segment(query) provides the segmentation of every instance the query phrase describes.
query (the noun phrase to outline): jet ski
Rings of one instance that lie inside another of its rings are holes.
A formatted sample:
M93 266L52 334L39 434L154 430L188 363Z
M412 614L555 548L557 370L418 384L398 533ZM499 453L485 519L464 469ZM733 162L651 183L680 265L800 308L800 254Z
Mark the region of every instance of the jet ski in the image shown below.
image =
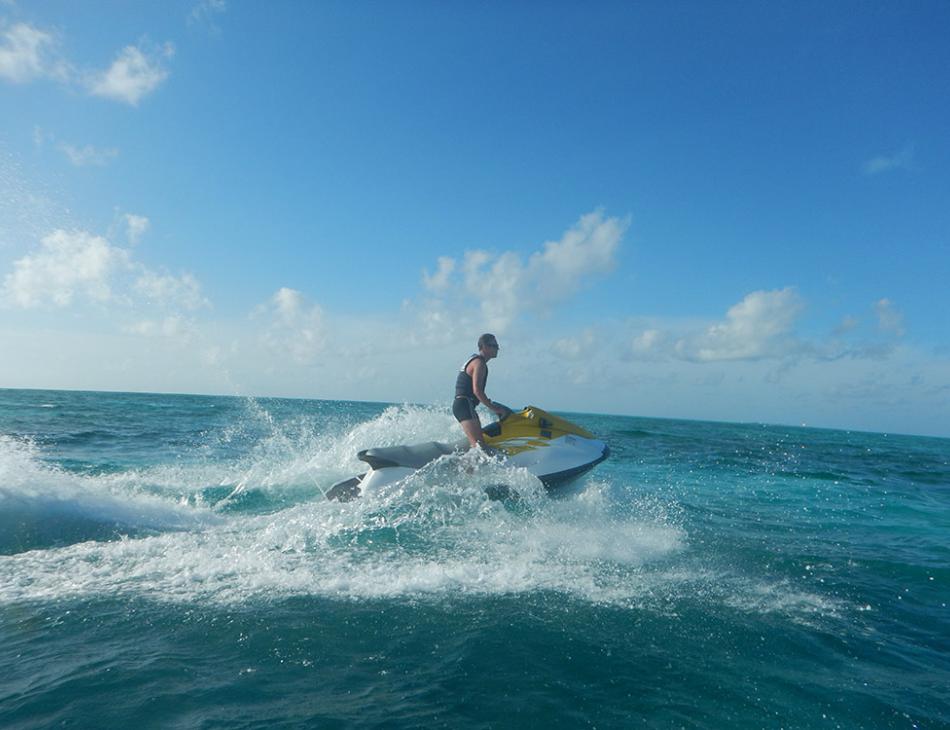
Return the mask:
M487 453L501 458L506 466L524 468L539 479L549 491L571 482L607 458L609 451L607 444L576 424L533 406L529 406L483 428ZM368 471L335 484L325 493L329 500L347 501L357 498L361 493L396 483L439 458L463 453L471 448L466 438L453 443L430 442L408 445L372 448L358 452L357 457L370 466Z

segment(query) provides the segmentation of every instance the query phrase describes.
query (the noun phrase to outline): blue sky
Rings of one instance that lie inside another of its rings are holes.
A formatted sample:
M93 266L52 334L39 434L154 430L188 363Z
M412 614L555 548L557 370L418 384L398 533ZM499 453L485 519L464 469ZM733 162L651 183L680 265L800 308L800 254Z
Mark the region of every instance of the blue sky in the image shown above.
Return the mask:
M945 3L527 3L95 2L0 2L0 386L225 393L448 403L455 370L482 331L496 331L503 346L487 392L511 405L669 417L787 423L950 436L950 85L950 7Z

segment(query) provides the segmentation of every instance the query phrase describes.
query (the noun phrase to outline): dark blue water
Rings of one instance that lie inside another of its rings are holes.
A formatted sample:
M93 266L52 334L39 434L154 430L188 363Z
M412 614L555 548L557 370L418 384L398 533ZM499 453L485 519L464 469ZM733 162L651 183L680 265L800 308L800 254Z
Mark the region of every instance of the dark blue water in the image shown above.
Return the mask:
M336 481L361 470L354 452L368 446L458 437L448 406L435 408L345 402L0 390L0 727L197 728L385 727L950 728L950 440L796 428L566 414L610 443L612 455L572 489L551 498L531 476L497 464L469 473L449 463L374 497L340 505L321 496ZM489 501L483 487L501 480L517 488L521 501Z

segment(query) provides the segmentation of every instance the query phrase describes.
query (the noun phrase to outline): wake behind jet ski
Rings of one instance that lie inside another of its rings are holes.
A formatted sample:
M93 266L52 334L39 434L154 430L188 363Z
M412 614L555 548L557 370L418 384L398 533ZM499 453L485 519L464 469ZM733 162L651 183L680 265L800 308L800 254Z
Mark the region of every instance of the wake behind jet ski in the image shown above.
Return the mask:
M548 490L571 482L608 457L609 451L607 444L576 424L535 407L529 406L485 427L483 431L488 452L502 457L507 466L524 468L539 479ZM370 466L369 471L333 485L326 494L329 500L350 501L366 491L393 484L439 458L465 452L471 447L466 439L451 443L432 441L418 444L372 448L360 451L356 456Z

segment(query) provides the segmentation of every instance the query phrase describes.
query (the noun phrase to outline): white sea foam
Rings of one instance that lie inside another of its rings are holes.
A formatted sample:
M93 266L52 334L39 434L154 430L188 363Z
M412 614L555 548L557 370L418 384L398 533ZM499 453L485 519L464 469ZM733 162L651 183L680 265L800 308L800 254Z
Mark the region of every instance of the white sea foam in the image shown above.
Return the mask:
M688 536L680 526L675 507L650 498L621 502L611 484L591 477L575 495L553 500L534 476L496 461L472 464L473 456L442 458L398 485L347 504L325 501L321 490L360 469L353 455L358 449L400 441L445 440L458 436L452 417L423 408L405 406L386 409L379 417L335 433L317 434L305 428L272 427L239 461L165 465L102 476L78 476L43 463L35 444L0 437L0 506L31 499L39 520L70 509L104 523L155 529L128 539L104 539L95 535L63 545L0 556L0 603L86 597L105 593L187 604L237 605L304 595L353 600L453 600L464 595L479 596L550 592L593 603L666 611L682 601L703 601L747 611L804 614L814 611L814 601L783 586L710 572L690 551ZM262 515L237 510L210 512L196 496L211 485L234 491L290 494L293 498ZM496 484L511 486L519 499L500 502L488 499L484 487Z
M0 601L29 600L110 593L141 595L164 601L234 603L297 595L335 596L349 599L515 593L551 589L597 600L599 582L611 578L601 568L607 562L630 569L681 548L683 535L676 526L609 520L604 499L551 500L535 476L490 460L474 465L471 456L443 458L387 491L347 504L326 501L316 489L312 499L268 515L228 513L195 529L124 540L86 542L0 558ZM302 475L314 476L313 463L326 463L327 455L266 447L257 465L256 485L300 480ZM391 428L393 420L426 422L424 411L394 409L329 443L328 451L337 452L342 442L360 447L376 442L376 428ZM88 500L90 490L84 479L38 465L36 454L21 451L17 453L50 484L52 473L65 484L73 499ZM145 496L140 493L142 474L88 481L101 490L109 480L113 489L125 488L129 502L139 508ZM504 482L519 495L517 502L501 503L487 498L485 486ZM417 438L444 438L445 424L416 428Z
M0 558L0 593L5 601L92 595L102 592L142 595L164 601L232 603L297 595L334 596L351 599L517 593L538 590L554 590L597 601L602 589L616 591L619 574L601 569L617 555L607 542L630 540L620 565L638 564L680 547L680 538L674 528L660 529L667 534L649 536L647 527L626 526L605 539L594 525L553 536L560 525L550 517L526 520L497 505L468 516L472 523L465 527L460 520L441 525L427 518L425 526L405 521L397 528L388 526L385 517L367 510L350 511L322 503L292 508L275 516L236 517L227 524L203 530L112 542L91 542ZM406 532L427 530L421 542L415 535L397 536L400 529Z
M765 581L753 581L746 578L736 577L730 582L733 588L723 599L724 604L747 613L789 615L799 624L810 625L818 618L837 617L845 610L845 604L839 600L802 589L785 580L769 582Z
M452 441L460 437L454 419L443 409L406 405L388 407L378 416L336 433L319 433L308 423L279 426L259 404L250 400L251 413L269 426L267 435L256 443L249 454L221 475L219 483L233 488L227 499L216 506L222 508L249 490L273 491L295 486L309 488L322 493L338 480L366 471L366 465L355 457L359 450L373 447L435 440Z
M109 476L88 476L72 473L43 462L36 445L32 441L0 436L0 552L12 552L22 545L31 547L100 538L104 535L141 530L169 530L188 529L210 523L215 517L192 509L185 509L167 499L126 489L128 480Z

